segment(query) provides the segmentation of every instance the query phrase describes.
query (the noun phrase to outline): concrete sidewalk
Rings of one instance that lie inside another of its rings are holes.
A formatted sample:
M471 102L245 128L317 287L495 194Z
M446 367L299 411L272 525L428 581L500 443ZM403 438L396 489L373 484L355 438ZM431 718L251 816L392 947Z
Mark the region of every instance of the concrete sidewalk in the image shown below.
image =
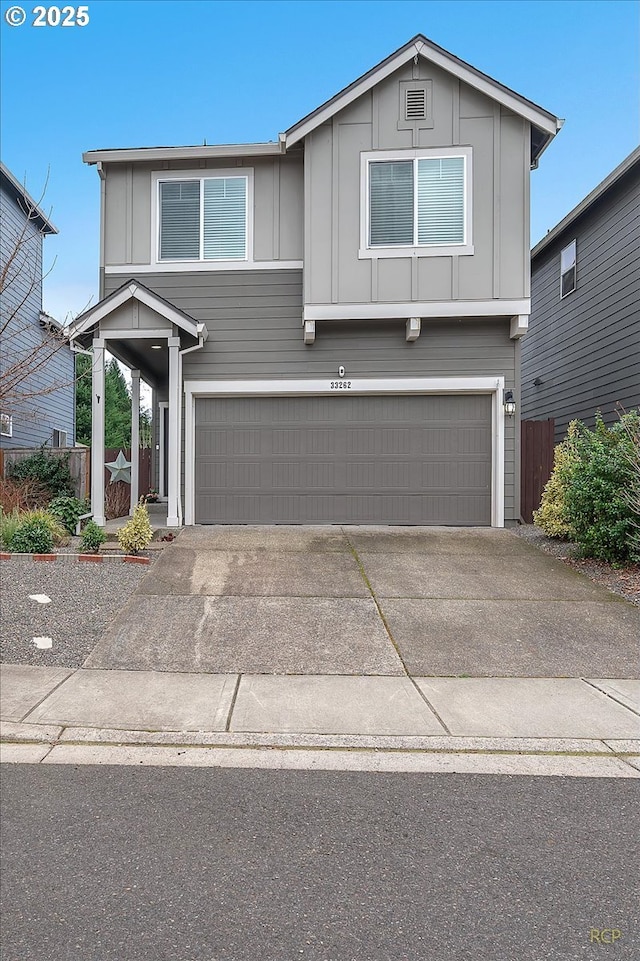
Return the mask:
M16 762L191 765L350 770L566 775L640 778L640 681L602 678L445 677L209 674L54 668L4 664L0 669L2 760Z

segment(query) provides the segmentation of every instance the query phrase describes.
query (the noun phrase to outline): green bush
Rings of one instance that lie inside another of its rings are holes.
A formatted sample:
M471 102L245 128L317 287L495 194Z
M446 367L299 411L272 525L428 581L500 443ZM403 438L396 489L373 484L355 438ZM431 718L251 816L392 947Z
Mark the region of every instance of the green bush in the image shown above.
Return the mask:
M51 497L73 494L73 484L69 468L69 454L59 455L53 455L43 446L27 458L9 465L7 469L7 476L16 479L33 479L39 481L46 489Z
M581 425L579 421L573 421L569 424L567 436L554 450L554 469L542 495L540 508L533 513L534 523L543 530L547 536L560 539L571 539L574 534L568 515L566 504L566 492L571 482L573 471L579 456L576 447L576 437Z
M89 509L87 503L73 496L57 495L50 503L48 507L49 512L60 521L69 533L74 534L78 520L82 514L87 513Z
M623 563L634 559L633 536L638 524L638 516L629 500L628 493L635 483L631 461L634 455L633 442L625 427L638 422L638 412L631 412L624 415L620 422L608 429L598 411L594 431L581 426L576 435L577 462L571 468L570 480L564 495L566 517L583 555L615 563Z
M21 522L16 528L11 539L10 549L14 552L21 553L50 553L53 547L53 538L50 528L41 520L30 518Z
M118 532L118 540L121 548L131 554L136 554L150 543L153 537L153 530L150 523L148 511L142 498L140 503L135 507L133 517Z
M97 525L94 521L89 520L82 531L81 538L82 551L87 552L94 553L98 551L101 545L106 539L106 535L102 528Z

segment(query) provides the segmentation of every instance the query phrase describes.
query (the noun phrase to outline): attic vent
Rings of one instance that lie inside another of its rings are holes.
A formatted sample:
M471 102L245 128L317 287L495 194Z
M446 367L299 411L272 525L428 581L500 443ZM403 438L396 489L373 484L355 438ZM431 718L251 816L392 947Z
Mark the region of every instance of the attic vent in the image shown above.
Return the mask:
M426 89L423 88L419 89L406 89L405 118L408 121L421 120L426 119L427 114Z

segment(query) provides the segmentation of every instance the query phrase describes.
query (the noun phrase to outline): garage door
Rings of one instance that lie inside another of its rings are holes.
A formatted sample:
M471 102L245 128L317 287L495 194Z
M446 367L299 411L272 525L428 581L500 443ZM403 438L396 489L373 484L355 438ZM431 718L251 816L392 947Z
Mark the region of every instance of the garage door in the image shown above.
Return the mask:
M488 395L412 396L385 395L213 398L196 398L196 444L195 499L196 523L309 523L444 525L490 525L491 516L491 399Z

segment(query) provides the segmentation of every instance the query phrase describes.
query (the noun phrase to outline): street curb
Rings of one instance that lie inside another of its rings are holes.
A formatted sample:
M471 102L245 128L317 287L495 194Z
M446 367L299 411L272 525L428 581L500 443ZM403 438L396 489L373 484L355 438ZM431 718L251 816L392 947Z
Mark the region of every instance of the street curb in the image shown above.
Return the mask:
M142 557L134 555L126 555L104 554L97 555L89 554L68 554L64 553L50 554L9 553L3 552L0 555L0 561L10 561L14 558L32 558L34 562L55 562L59 560L66 562L99 562L108 561L132 564L137 564L148 565L152 562L150 557Z

